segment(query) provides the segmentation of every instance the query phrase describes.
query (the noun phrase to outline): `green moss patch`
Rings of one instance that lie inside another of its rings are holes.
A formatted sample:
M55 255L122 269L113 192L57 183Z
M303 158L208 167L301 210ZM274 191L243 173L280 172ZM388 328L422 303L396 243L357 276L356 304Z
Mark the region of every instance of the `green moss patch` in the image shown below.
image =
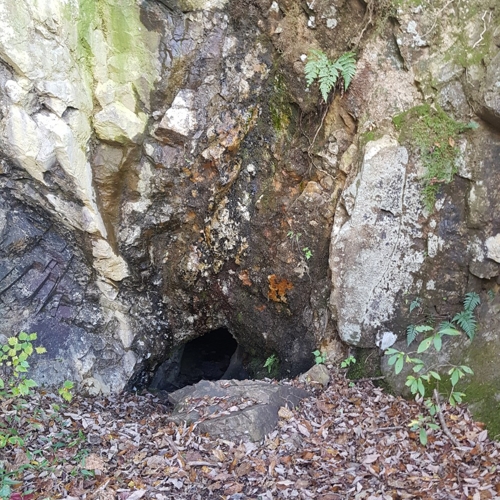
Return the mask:
M466 124L457 122L451 118L438 106L432 107L428 104L422 104L394 117L393 122L400 135L399 140L410 147L413 151L419 154L426 170L423 179L423 200L427 210L432 211L438 193L442 184L450 183L456 171L456 162L460 153L456 143L457 137L467 129L474 128L474 124Z
M288 92L283 76L280 74L276 74L274 78L273 90L269 102L269 106L271 121L274 130L279 133L286 132L291 122L292 114L292 108L289 101Z

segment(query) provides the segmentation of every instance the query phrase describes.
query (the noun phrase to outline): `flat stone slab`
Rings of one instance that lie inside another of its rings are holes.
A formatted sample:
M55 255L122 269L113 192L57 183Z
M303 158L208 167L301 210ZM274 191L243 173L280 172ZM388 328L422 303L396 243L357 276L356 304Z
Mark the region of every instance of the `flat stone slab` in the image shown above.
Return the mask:
M295 408L302 399L311 396L308 392L302 389L291 386L262 381L248 380L221 380L212 382L204 380L192 386L188 386L169 394L169 401L175 406L170 419L175 422L197 423L197 428L202 432L217 437L234 440L249 439L253 441L259 441L274 430L278 421L278 412L281 407Z

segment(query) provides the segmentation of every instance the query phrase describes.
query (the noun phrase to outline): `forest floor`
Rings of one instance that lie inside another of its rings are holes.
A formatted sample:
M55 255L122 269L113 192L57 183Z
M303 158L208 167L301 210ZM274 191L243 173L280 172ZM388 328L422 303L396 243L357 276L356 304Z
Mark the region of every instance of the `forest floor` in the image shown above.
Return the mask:
M460 445L455 447L441 430L430 431L427 446L420 444L418 432L411 431L410 422L426 412L423 405L387 394L370 381L351 383L340 370L332 370L330 385L304 401L294 410L281 409L278 428L262 442L234 442L199 434L195 425L177 425L169 421L170 407L154 395L124 394L93 399L75 396L71 402L62 404L58 396L40 390L21 407L13 400L0 401L0 416L25 440L23 445L0 448L0 497L16 500L29 500L50 498L118 500L159 499L219 499L230 500L313 499L324 500L367 499L500 499L500 442L491 441L483 425L474 421L465 406L453 407L443 405L447 426Z

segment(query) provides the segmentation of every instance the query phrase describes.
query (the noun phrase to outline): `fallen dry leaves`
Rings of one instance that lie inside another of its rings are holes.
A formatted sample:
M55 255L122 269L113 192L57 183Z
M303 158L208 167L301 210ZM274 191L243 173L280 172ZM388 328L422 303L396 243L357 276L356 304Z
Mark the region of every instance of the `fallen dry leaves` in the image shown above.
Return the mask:
M130 500L147 499L222 499L229 500L258 499L316 499L320 500L359 499L465 499L480 500L500 498L500 443L490 441L482 425L474 422L465 407L446 408L447 425L461 445L456 449L441 431L432 432L427 447L422 447L407 425L424 409L417 404L385 393L367 380L350 387L342 373L331 371L332 382L326 390L305 401L295 410L281 409L278 428L261 443L234 442L198 434L196 425L177 425L169 420L170 409L158 396L129 394L97 399L77 398L47 422L40 419L38 429L31 429L24 451L8 448L2 450L5 468L10 470L19 465L26 468L17 476L16 499L31 491L29 498L108 499ZM30 403L40 410L53 404L52 396L46 395ZM20 421L27 423L29 407Z

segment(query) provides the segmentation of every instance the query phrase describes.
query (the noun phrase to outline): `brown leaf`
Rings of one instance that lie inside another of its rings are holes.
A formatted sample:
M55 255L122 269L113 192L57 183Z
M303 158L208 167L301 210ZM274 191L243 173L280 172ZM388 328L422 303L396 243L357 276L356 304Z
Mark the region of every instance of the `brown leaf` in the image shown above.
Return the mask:
M235 469L235 474L239 477L248 475L253 469L252 463L248 462L244 462Z
M232 495L238 493L240 493L243 489L243 484L239 483L233 483L224 487L224 493L227 495Z
M102 457L94 453L92 453L86 457L84 463L84 467L89 470L103 470L105 466L105 463Z
M211 451L213 452L212 453L219 462L224 462L226 459L226 457L223 451L219 449L215 449Z

